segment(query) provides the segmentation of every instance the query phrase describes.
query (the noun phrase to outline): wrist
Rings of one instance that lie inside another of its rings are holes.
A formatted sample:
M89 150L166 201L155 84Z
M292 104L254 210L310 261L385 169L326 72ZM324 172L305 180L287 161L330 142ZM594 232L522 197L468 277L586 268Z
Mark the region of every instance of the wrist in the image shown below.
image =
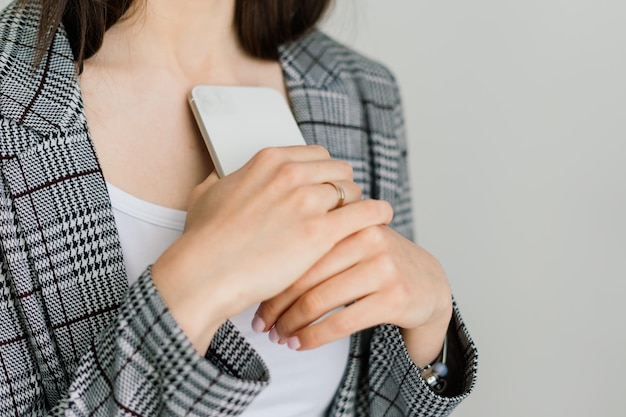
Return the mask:
M420 371L427 385L428 385L437 393L441 393L446 389L447 383L446 377L448 373L447 359L448 353L448 338L446 334L441 352L435 360L425 368Z
M189 252L180 246L180 239L170 247L151 267L151 274L154 285L167 306L170 313L199 354L204 355L215 333L228 317L226 298L218 285L202 285L202 279L194 277L192 261L188 258Z
M439 332L425 331L421 329L402 329L402 335L409 354L416 366L423 369L437 359L442 349L445 337L445 329L443 333Z
M426 367L437 359L441 353L452 314L452 306L450 305L449 311L441 314L438 318L418 327L410 329L403 328L401 331L408 352L415 365L421 368Z

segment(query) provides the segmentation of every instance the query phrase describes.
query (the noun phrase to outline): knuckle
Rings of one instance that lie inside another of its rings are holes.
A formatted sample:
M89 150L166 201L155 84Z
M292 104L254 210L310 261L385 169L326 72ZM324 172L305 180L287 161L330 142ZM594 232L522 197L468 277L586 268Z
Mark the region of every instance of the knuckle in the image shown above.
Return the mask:
M270 301L266 301L260 305L257 313L262 317L267 320L273 321L279 316L281 312L278 307L274 302Z
M382 218L384 223L389 223L392 219L394 214L392 205L387 201L385 200L379 200L380 214Z
M392 281L393 277L395 277L397 272L397 266L393 259L388 253L383 253L376 256L375 261L376 268L378 272L380 277L384 282L388 283Z
M362 190L360 186L358 184L354 183L353 184L355 200L356 201L358 201L362 199Z
M384 234L381 228L382 227L375 226L369 227L361 231L361 235L367 242L370 247L380 248L384 244L385 240Z
M283 186L290 188L301 182L302 171L300 166L298 163L290 162L285 163L281 164L277 171L276 176L276 181Z
M320 311L323 305L322 299L314 292L310 292L301 297L300 305L300 309L306 318L312 317L316 317Z
M301 277L301 278L295 281L285 292L292 300L296 299L303 294L309 289L310 289L309 285L306 280Z
M262 165L272 165L276 163L281 160L281 155L280 149L271 147L260 150L252 159L253 162Z
M346 178L352 179L354 173L352 165L348 162L343 160L337 160L336 162L338 163L343 174Z
M381 216L381 212L382 208L378 200L369 199L364 201L363 208L368 219L375 220L377 223Z
M367 199L369 200L364 200L365 205L364 209L369 219L377 224L386 224L390 222L393 217L393 209L390 203L384 200Z
M331 157L330 153L329 153L328 149L321 145L315 144L311 145L309 145L311 149L318 153L321 159L330 159Z

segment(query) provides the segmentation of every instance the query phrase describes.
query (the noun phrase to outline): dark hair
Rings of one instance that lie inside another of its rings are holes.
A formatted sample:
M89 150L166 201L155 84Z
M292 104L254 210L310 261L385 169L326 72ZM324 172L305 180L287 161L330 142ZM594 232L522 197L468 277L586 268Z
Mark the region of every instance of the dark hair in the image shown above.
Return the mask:
M244 50L252 56L264 59L278 59L278 45L293 41L310 31L324 14L332 0L236 0L235 24L239 41ZM23 5L31 1L38 1L41 6L41 15L38 38L41 55L39 61L49 46L61 22L67 32L75 60L79 66L100 49L105 32L119 20L138 0L19 0Z

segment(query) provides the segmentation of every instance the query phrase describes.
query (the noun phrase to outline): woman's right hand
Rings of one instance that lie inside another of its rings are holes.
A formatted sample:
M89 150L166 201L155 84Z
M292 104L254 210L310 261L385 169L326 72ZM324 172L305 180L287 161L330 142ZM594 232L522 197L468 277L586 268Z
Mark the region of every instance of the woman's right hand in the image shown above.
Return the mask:
M331 159L325 148L315 145L280 148L269 148L261 151L239 170L219 180L214 172L191 193L184 234L152 266L153 281L174 317L199 353L205 353L215 332L224 321L252 305L277 295L301 276L337 243L352 234L367 227L390 222L393 214L388 202L361 199L360 187L352 181L352 168L345 162ZM338 200L337 190L326 182L334 182L346 190L345 206L334 210Z

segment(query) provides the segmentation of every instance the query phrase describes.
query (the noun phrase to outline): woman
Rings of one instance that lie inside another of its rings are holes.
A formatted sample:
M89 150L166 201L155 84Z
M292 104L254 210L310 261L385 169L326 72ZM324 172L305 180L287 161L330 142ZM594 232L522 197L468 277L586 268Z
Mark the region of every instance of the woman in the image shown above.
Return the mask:
M327 7L327 1L205 1L127 0L89 1L24 0L10 6L0 15L2 94L0 142L2 147L2 232L1 375L0 409L2 415L294 415L445 415L469 393L475 377L476 351L453 304L445 275L436 260L409 240L412 229L402 115L396 84L388 71L311 29ZM287 99L310 146L263 150L241 169L218 181L184 98L196 84L265 86L276 89ZM429 367L444 361L451 372L444 378Z

